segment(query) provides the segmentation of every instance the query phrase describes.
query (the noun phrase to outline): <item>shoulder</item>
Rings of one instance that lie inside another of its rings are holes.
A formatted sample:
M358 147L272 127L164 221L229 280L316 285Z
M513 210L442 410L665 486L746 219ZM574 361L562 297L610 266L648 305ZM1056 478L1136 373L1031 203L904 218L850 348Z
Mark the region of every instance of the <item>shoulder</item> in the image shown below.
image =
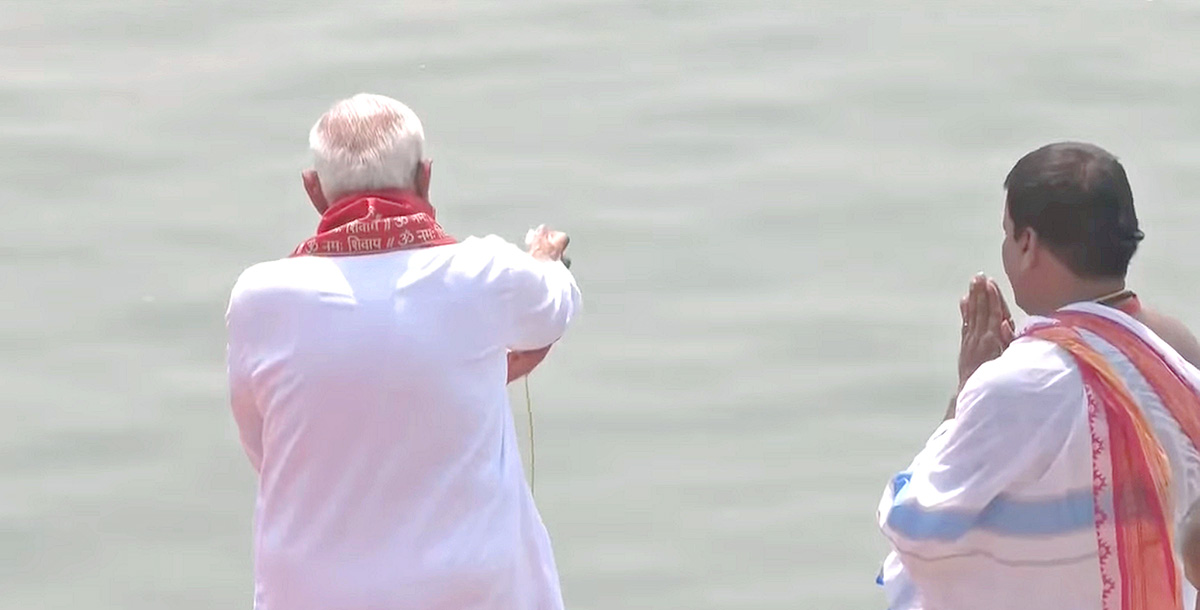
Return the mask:
M488 235L484 237L471 236L453 245L439 247L432 250L443 250L448 257L447 271L454 280L459 283L488 286L491 291L508 285L516 272L528 266L526 259L533 260L515 245L496 235Z
M557 281L560 275L571 276L563 265L535 259L524 250L498 236L490 235L484 237L470 237L455 246L460 249L455 253L455 268L472 275L483 273L489 281L511 289L518 289L539 286L548 281Z
M1200 367L1200 342L1185 324L1178 319L1148 308L1144 308L1139 320L1191 364L1196 367Z
M239 307L248 307L253 303L271 295L295 290L309 281L320 266L327 264L326 260L316 257L295 257L263 262L248 267L239 274L231 290L229 305L231 311Z
M1062 384L1073 376L1078 378L1079 374L1077 365L1069 354L1051 342L1040 339L1025 337L1016 340L997 358L982 365L968 381L963 391L976 390L1033 391Z
M1013 342L1000 357L981 366L966 383L958 399L958 415L964 415L973 410L981 412L996 406L1015 417L1021 414L1037 417L1049 409L1073 408L1079 404L1076 400L1083 394L1083 382L1078 368L1071 356L1053 343L1035 338L1022 338Z
M298 257L290 259L282 259L258 263L246 268L238 275L231 292L231 297L236 298L259 291L273 285L280 283L283 277L294 274L295 269L305 265L306 259L311 257Z
M516 245L496 235L488 235L483 237L468 237L457 245L458 250L456 254L467 258L485 260L505 266L519 265L530 257Z

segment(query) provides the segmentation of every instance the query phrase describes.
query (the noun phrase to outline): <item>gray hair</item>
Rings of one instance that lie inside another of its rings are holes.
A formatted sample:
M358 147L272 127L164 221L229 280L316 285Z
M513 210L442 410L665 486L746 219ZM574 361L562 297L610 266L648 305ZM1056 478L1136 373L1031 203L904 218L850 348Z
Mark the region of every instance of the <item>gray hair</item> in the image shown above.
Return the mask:
M338 198L353 193L372 190L413 188L417 169L423 158L424 136L422 124L414 112L401 102L385 96L362 93L336 103L312 127L309 138L310 149L314 157L314 166L326 198L332 203Z

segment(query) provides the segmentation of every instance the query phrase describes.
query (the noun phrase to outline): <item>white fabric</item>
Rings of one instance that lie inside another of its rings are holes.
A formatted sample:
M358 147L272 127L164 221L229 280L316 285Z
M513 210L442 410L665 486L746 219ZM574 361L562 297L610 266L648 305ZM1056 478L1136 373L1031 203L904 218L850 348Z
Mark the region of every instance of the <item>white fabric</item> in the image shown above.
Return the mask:
M898 474L882 496L877 517L893 548L879 575L892 610L1108 610L1111 606L1102 603L1100 540L1112 532L1096 525L1093 493L1092 444L1088 404L1080 372L1069 354L1047 341L1026 338L1014 342L999 358L982 366L968 381L958 399L955 418L942 423L907 470ZM1130 389L1168 455L1174 481L1176 526L1200 492L1200 455L1137 370L1115 348L1089 332L1083 338L1109 360ZM1149 342L1195 388L1200 388L1200 373L1139 321L1110 308L1085 302L1065 308L1103 315L1124 325ZM1196 593L1182 577L1186 609L1193 607ZM1111 510L1111 496L1100 495L1101 510ZM1107 437L1102 411L1097 421L1103 439ZM1034 317L1028 324L1048 321Z
M231 402L243 445L259 477L255 517L255 609L260 610L559 610L563 606L550 542L526 482L506 390L507 350L540 348L558 340L580 308L580 294L571 273L560 263L540 262L499 238L489 237L446 246L362 256L292 258L255 265L242 274L233 290L227 316Z

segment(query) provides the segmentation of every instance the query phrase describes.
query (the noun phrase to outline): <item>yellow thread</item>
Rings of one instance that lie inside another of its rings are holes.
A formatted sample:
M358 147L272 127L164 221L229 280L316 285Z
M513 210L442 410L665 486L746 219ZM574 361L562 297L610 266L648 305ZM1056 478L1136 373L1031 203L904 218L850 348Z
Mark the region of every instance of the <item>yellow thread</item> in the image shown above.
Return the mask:
M527 374L524 378L524 386L526 397L527 414L528 418L530 447L530 483L531 495L534 495L535 475L535 460L534 437L534 426L531 396L529 386L529 378Z

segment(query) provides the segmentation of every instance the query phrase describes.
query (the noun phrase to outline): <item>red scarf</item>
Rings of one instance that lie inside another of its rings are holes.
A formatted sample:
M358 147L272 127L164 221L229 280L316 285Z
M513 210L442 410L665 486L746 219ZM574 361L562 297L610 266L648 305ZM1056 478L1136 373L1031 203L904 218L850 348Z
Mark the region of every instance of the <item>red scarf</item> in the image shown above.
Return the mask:
M359 193L338 200L325 211L318 226L316 234L297 246L291 256L341 256L374 254L398 250L437 246L457 243L436 222L434 209L425 199L410 191L396 190L385 190L376 192Z

